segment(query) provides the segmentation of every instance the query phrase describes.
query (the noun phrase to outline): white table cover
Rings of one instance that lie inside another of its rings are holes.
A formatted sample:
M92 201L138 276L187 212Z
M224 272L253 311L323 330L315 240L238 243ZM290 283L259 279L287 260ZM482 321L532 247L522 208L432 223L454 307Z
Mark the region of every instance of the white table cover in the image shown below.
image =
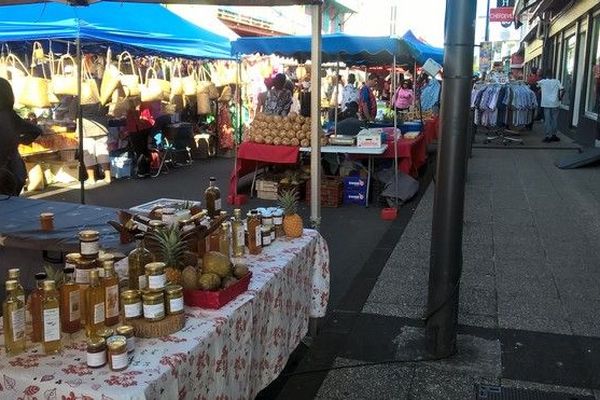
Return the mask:
M111 372L107 366L93 370L86 366L85 343L81 333L67 343L62 353L54 356L46 356L39 345L29 347L27 353L8 358L3 347L0 356L0 399L29 400L72 400L163 399L223 400L252 399L282 371L291 353L307 333L309 317L324 317L329 297L329 255L325 240L315 230L305 230L303 237L296 239L279 239L257 256L248 255L244 257L253 272L249 290L218 310L185 307L187 321L183 330L172 335L155 339L137 339L137 345L128 368L120 372Z

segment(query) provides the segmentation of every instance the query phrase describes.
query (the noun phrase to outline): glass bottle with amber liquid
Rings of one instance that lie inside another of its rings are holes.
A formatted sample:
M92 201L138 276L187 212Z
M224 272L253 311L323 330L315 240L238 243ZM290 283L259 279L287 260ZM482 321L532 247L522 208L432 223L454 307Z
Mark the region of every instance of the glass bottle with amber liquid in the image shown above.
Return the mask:
M43 282L44 297L42 303L43 337L43 347L45 354L51 354L58 353L62 349L60 318L60 304L56 294L56 288L55 281L51 280L47 280Z
M221 197L220 190L215 186L216 178L212 177L209 180L209 187L205 191L205 202L209 217L213 218L219 215L221 210Z
M234 209L233 213L233 217L231 222L232 232L232 249L233 257L242 257L245 252L245 233L241 210L239 209Z
M251 210L247 216L248 243L249 253L255 255L260 254L262 250L262 245L261 222L260 215L257 210Z
M129 289L136 290L142 290L146 288L145 265L155 261L154 257L150 251L144 247L144 235L140 234L136 236L137 244L137 248L130 252L128 259L128 282Z
M65 267L63 270L66 280L60 288L59 291L60 295L61 323L62 331L71 334L81 330L81 294L79 286L75 284L73 278L74 268L70 267Z
M90 285L85 293L86 301L86 314L85 321L86 335L88 338L95 337L98 330L104 328L105 316L105 307L104 290L100 283L99 278L98 270L95 269L90 272Z
M8 276L7 280L15 280L17 283L17 287L15 291L15 296L25 304L25 292L23 287L20 282L20 272L19 268L12 268L8 270Z
M6 298L2 304L3 318L4 341L7 355L13 356L24 352L26 348L25 323L25 305L17 296L18 281L8 279L5 283L6 289Z
M105 326L111 326L116 325L119 321L119 293L118 278L114 269L114 261L105 261L103 264L104 276L101 280L101 285L104 291L105 309Z
M43 289L43 281L47 278L47 274L43 272L35 274L36 288L32 292L29 298L29 311L31 315L32 329L32 334L31 338L32 342L37 343L42 341L43 326L42 323L42 311Z

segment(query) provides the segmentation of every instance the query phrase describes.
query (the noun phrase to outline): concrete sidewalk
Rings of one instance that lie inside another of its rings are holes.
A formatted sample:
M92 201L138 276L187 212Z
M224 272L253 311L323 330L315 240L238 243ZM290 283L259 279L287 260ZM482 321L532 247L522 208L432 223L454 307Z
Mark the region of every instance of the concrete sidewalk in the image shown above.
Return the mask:
M361 285L368 287L368 279L373 280L368 297L360 306L358 301L342 301L296 372L334 368L328 372L319 371L292 376L287 386L301 391L311 379L322 379L316 398L323 399L531 399L600 399L600 253L596 249L600 239L600 169L596 167L573 170L559 170L554 165L555 160L566 155L567 151L510 149L474 149L470 165L466 193L464 235L464 261L460 295L460 320L459 353L452 359L435 362L406 363L401 360L414 358L413 350L421 346L416 340L421 336L427 296L433 185L427 191L382 270L359 275L349 295L360 298ZM355 366L361 364L385 362L379 365Z

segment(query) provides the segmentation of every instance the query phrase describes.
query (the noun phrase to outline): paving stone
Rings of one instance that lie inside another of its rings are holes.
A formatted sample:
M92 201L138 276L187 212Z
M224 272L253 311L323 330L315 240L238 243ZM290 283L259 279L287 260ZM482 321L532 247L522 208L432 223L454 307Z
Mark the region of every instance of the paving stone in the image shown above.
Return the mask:
M463 312L468 314L483 315L487 315L491 316L497 314L497 307L495 290L491 291L479 288L471 288L467 287L465 288L461 288L460 294L459 309L461 313Z
M409 398L412 400L462 400L474 398L475 392L475 385L480 382L480 377L443 371L440 371L430 367L418 367L415 371Z
M500 328L539 332L563 334L568 335L573 333L570 325L565 319L553 319L542 317L531 317L519 316L508 313L499 313L498 318L498 323Z
M594 395L593 390L589 389L572 387L566 386L552 385L518 380L508 379L503 378L500 382L502 387L511 388L517 388L537 391L544 392L557 393L561 393L570 394L576 396L587 396Z
M513 209L504 208L500 210L495 209L492 215L493 223L495 232L503 228L512 232L517 231L521 231L522 227L534 227L534 218L533 214L530 210L521 208Z
M422 319L426 312L425 304L426 300L424 300L422 305L403 305L384 303L379 303L368 301L364 306L362 310L363 313L375 314L379 315L395 317L399 317L419 320Z
M462 309L459 315L459 324L462 325L495 329L499 327L496 312L492 315L480 315L472 314L465 312Z

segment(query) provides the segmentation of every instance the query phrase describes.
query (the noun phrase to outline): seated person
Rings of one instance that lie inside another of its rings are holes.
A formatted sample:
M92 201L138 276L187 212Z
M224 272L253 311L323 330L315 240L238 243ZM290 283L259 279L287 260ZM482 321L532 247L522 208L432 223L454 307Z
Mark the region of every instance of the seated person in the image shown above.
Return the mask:
M348 103L345 111L340 114L338 118L337 131L337 135L345 135L356 136L360 131L363 127L363 121L358 119L358 103L353 101Z

